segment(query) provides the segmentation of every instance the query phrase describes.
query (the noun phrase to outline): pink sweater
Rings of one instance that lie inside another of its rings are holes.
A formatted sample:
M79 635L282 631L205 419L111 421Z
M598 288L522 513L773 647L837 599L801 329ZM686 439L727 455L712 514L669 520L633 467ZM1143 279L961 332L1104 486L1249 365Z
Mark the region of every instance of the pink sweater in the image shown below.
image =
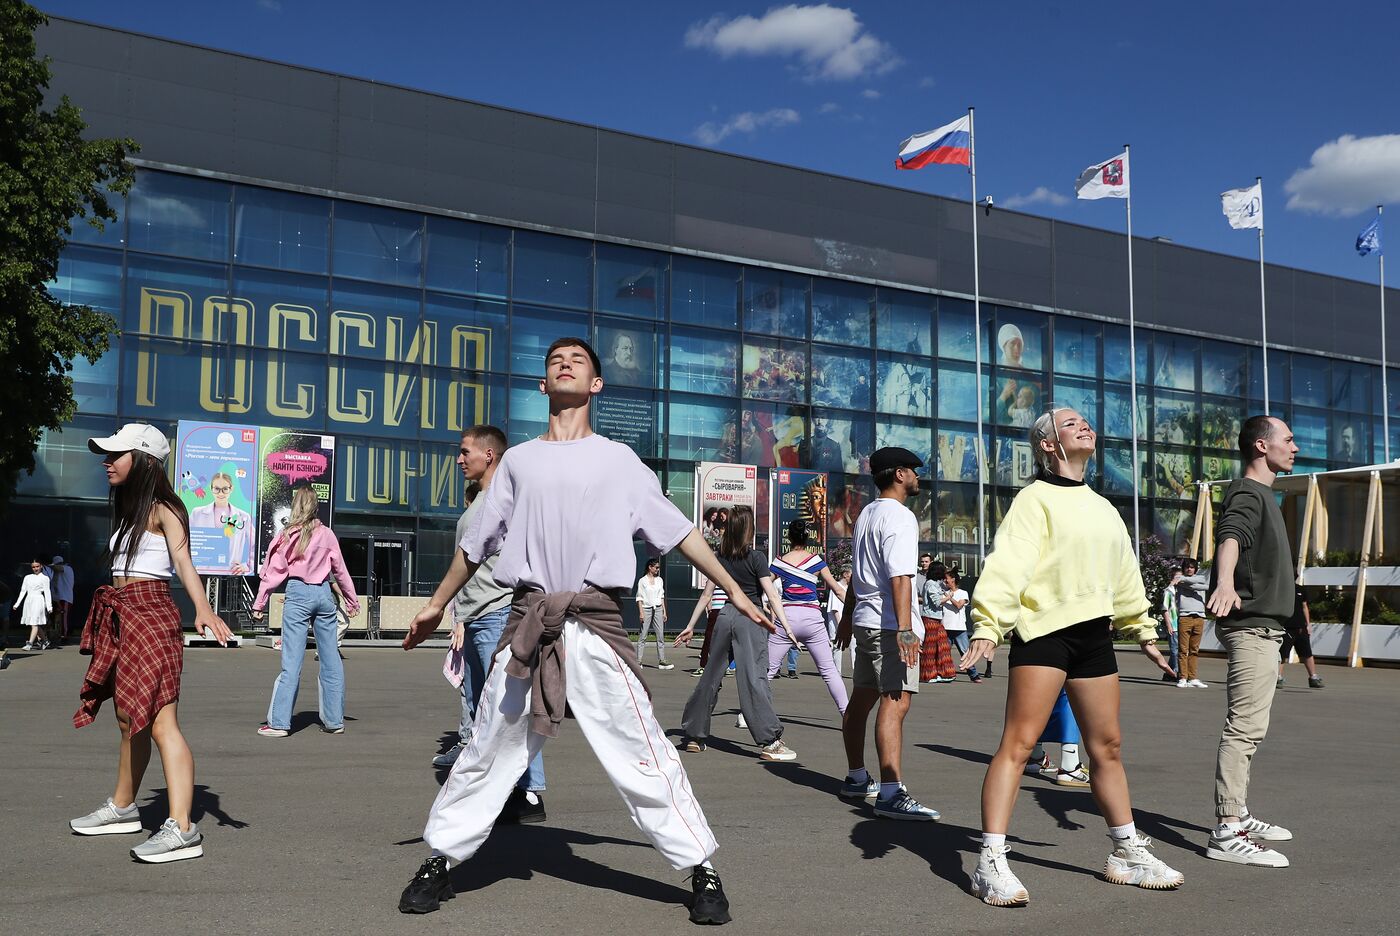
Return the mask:
M291 555L296 547L296 536L288 536L286 530L273 540L261 576L261 584L253 606L254 610L261 611L265 608L270 594L288 578L295 578L312 585L323 583L333 574L345 599L347 612L352 615L358 613L359 601L352 581L347 571L337 538L331 530L322 524L318 524L303 555L297 558Z

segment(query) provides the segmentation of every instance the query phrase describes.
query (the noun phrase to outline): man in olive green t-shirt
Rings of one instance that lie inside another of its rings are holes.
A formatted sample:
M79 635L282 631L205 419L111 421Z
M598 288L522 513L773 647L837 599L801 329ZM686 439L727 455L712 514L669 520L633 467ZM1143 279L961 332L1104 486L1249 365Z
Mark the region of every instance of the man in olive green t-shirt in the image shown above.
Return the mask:
M1218 747L1216 774L1216 815L1218 824L1209 836L1207 858L1260 867L1288 867L1287 857L1257 842L1291 841L1291 831L1251 816L1247 803L1251 759L1267 732L1276 683L1276 666L1285 622L1293 615L1294 575L1287 531L1272 486L1278 473L1291 471L1298 449L1289 426L1277 418L1260 415L1247 418L1238 437L1244 474L1227 489L1216 534L1216 556L1207 608L1216 618L1216 633L1227 651L1227 716Z

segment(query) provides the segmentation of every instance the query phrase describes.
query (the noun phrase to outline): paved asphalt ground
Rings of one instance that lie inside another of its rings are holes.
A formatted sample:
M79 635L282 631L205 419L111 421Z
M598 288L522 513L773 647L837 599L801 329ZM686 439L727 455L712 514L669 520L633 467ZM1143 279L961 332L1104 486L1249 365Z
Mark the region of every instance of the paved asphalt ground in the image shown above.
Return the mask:
M1223 661L1204 661L1209 690L1179 690L1157 681L1144 657L1121 652L1126 756L1139 827L1157 841L1159 855L1187 876L1183 890L1163 894L1107 884L1098 878L1109 844L1089 793L1025 777L1012 828L1013 863L1033 898L1025 910L992 910L964 893L978 853L978 786L1000 730L1006 680L924 687L906 726L905 777L915 796L943 811L941 824L891 823L840 802L834 794L844 768L835 709L805 656L801 678L773 686L797 764L764 766L747 732L734 729L735 688L726 682L710 751L685 757L690 776L722 847L715 857L736 917L728 932L855 933L1321 934L1400 932L1396 888L1396 722L1400 672L1325 668L1326 690L1308 691L1299 665L1274 704L1272 735L1255 761L1252 804L1260 815L1294 829L1288 870L1248 869L1202 857L1212 803L1214 750L1223 713ZM333 737L315 730L315 665L309 656L292 737L272 741L256 736L279 660L269 649L189 650L180 717L197 759L196 818L207 839L205 858L164 866L137 865L126 854L139 836L81 837L69 833L67 820L96 808L111 791L117 736L109 711L80 733L70 723L84 661L74 648L37 655L16 654L1 676L0 933L436 934L679 933L692 931L681 903L688 885L645 844L574 724L546 749L548 824L498 828L478 856L453 874L459 897L428 917L404 917L395 910L398 894L427 852L419 837L439 780L428 761L455 728L457 704L440 671L441 651L351 650L348 655L348 731ZM663 725L675 727L694 681L681 667L694 657L680 652L672 672L646 668ZM147 830L166 816L158 757L153 758L139 801Z

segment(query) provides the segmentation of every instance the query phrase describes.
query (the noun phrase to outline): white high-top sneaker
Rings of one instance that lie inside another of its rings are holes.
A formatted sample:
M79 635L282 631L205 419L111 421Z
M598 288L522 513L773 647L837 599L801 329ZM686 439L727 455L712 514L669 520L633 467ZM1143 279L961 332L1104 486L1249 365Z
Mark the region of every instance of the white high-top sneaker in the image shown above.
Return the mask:
M1164 863L1150 851L1151 839L1139 833L1128 839L1115 839L1113 851L1106 861L1104 872L1105 879L1112 883L1138 886L1143 888L1164 890L1178 888L1184 881L1184 876Z
M988 905L1002 907L1023 906L1028 904L1029 898L1027 890L1010 868L1007 857L1009 850L1006 845L990 848L985 846L981 849L978 866L971 880L971 892Z

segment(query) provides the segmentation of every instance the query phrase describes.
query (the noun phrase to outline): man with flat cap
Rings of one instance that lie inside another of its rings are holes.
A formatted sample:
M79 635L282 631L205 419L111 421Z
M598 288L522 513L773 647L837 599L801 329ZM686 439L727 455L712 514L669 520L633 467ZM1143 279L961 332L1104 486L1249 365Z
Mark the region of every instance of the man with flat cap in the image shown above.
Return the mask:
M843 649L855 638L854 689L845 712L842 731L850 771L838 795L854 803L874 799L873 810L877 817L919 821L937 820L940 813L915 801L901 782L903 723L919 683L919 656L924 634L915 606L913 579L918 570L918 521L905 502L919 491L920 458L905 448L887 447L874 452L870 457L871 474L880 496L862 509L855 525L852 546L852 574L837 634L837 647ZM878 783L865 768L866 725L870 711L877 706L876 744L880 776Z

